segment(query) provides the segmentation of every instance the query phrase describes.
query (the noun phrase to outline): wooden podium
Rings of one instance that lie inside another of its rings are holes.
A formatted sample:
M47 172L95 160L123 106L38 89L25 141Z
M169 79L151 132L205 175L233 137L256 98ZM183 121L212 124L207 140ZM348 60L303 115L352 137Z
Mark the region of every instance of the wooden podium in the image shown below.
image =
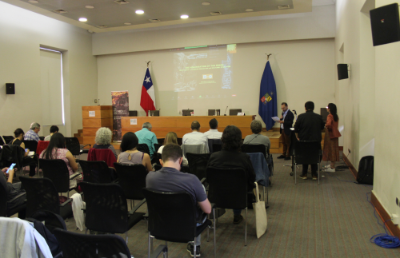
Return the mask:
M89 144L94 145L95 143L95 137L97 130L101 127L108 127L112 132L113 128L113 113L111 105L103 106L82 106L82 113L83 135L83 145Z

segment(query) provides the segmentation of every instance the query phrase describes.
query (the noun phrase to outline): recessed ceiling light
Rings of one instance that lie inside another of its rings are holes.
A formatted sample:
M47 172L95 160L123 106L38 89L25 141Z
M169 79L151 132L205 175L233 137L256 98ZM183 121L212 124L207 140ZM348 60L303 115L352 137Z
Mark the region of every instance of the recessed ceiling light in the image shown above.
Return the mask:
M218 11L219 12L210 12L210 15L214 16L219 15L223 14L222 13Z
M124 25L128 25L127 26L132 24L130 23L126 22L128 23L124 23Z
M90 9L94 9L94 6L90 5L86 5L85 8Z
M78 21L83 22L87 22L87 18L83 17L82 17L78 19L80 20Z
M202 2L202 5L206 6L210 5L210 2Z
M159 22L161 21L158 19L149 19L149 21L154 23Z
M30 0L27 2L35 4L40 3L36 0Z
M189 17L189 16L185 14L186 15L181 15L180 18L183 19L188 19Z
M125 0L114 0L114 3L121 5L129 4L129 2Z
M135 13L138 14L144 14L144 11L142 10L136 10Z
M247 9L244 11L249 12L255 11L252 9Z
M64 14L68 12L62 9L56 9L58 10L53 10L53 12L60 14Z

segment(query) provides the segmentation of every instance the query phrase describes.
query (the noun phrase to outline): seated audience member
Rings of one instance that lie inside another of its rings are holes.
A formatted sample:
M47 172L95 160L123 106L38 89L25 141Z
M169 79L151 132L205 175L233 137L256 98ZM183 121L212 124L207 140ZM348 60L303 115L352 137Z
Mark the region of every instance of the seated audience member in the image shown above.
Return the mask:
M117 154L115 149L111 143L112 137L112 133L110 129L106 127L102 127L97 130L95 139L95 143L93 146L94 149L110 149L113 153L116 159L117 159Z
M155 154L155 149L154 144L158 144L158 141L156 136L152 131L151 133L152 127L152 126L149 122L145 122L142 126L142 130L140 130L136 132L135 133L139 141L139 144L146 144L149 148L150 154L150 158L153 158L154 152Z
M178 146L178 138L176 133L174 132L168 132L164 140L164 145L159 147L158 152L158 153L162 154L162 151L165 145L172 143L173 144L177 144ZM182 159L183 157L182 165L184 166L188 165L188 161L184 155L183 155Z
M117 162L119 163L128 164L142 164L147 170L148 171L152 171L152 167L150 157L147 153L144 153L137 150L138 140L137 136L133 133L132 132L128 132L123 136L122 141L120 147L121 153L119 154Z
M246 153L241 152L241 146L242 134L239 128L233 125L231 125L226 127L223 133L221 141L222 141L222 151L212 153L208 163L208 167L223 169L228 168L242 168L246 173L248 189L249 190L253 189L255 186L254 184L256 177L250 158ZM236 224L240 223L243 219L241 213L241 209L233 209L234 217L233 223Z
M64 136L60 133L55 133L51 138L48 147L40 154L39 158L42 159L59 159L63 160L66 164L70 175L74 174L78 169L78 166L75 159L70 151L66 148ZM70 186L75 188L76 184L76 180L74 179L75 180L70 180Z
M258 120L253 120L250 126L253 133L252 135L249 135L245 137L243 144L258 145L256 144L265 145L266 151L266 157L268 157L268 153L271 143L270 144L270 139L266 136L260 134L262 130L262 125L260 121Z
M29 157L28 154L30 150L25 148L25 145L23 141L24 135L25 135L23 130L20 128L19 128L14 131L14 134L15 138L11 143L12 145L19 146L25 150L25 152L23 160L23 166L29 165L30 169L29 176L32 177L35 175L37 160L36 156L33 156ZM32 150L35 151L37 150Z
M155 190L167 192L174 192L185 191L192 195L194 201L198 204L197 213L197 221L201 221L198 226L205 222L206 217L203 219L202 213L211 214L211 205L206 194L205 189L197 177L194 175L187 173L180 172L182 160L182 150L180 146L175 144L168 144L164 146L162 153L162 162L163 168L155 172L149 172L146 178L146 187ZM196 254L194 254L193 245L192 243L188 243L187 250L191 255L193 257L200 257L201 234L196 239Z
M208 149L208 139L204 134L200 132L200 123L197 121L193 121L191 125L191 128L192 132L190 133L185 134L182 139L182 144L195 145L197 145L204 144L206 149Z
M58 133L59 132L59 128L56 126L54 125L50 127L50 135L46 136L44 140L45 141L50 141L51 136L55 133Z
M39 124L35 122L31 124L30 129L25 135L24 138L24 140L33 140L38 142L40 139L38 133L40 130L40 124Z
M6 172L8 168L8 167L2 169L3 175L0 175L0 183L5 188L7 196L7 210L10 210L24 203L26 199L26 193L24 189L21 189L21 182L13 183L12 184L15 171L16 170L12 169L7 174ZM6 180L7 175L8 179Z
M209 139L221 139L222 136L222 132L219 132L218 129L218 121L214 118L209 121L210 130L204 133L205 136Z

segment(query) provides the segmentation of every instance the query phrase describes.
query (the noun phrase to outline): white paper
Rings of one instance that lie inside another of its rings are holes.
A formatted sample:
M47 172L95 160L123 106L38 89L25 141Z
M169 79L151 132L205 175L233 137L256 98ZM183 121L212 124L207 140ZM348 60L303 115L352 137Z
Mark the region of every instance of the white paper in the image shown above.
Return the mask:
M137 119L130 119L130 125L137 125Z
M271 118L276 122L279 122L280 120L280 118L276 116Z
M95 111L89 111L89 117L95 117Z

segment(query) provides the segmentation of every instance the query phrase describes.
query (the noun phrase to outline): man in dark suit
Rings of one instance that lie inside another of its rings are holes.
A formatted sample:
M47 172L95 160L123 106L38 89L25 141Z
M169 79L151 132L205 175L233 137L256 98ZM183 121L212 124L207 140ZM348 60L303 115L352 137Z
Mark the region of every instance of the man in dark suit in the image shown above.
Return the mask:
M293 113L288 109L288 106L286 102L281 103L282 114L280 124L280 132L282 136L283 147L283 151L282 155L277 158L280 159L290 160L289 149L290 149L291 139L291 132L290 128L291 128L293 123L294 117Z
M314 103L308 100L305 104L306 113L299 115L295 125L295 131L297 140L301 142L314 142L318 143L319 148L321 148L321 130L324 129L325 124L322 119L322 116L313 112L314 108ZM317 180L317 172L318 168L317 164L311 164L311 167L313 180ZM301 176L302 179L307 179L308 164L303 164L303 172Z

